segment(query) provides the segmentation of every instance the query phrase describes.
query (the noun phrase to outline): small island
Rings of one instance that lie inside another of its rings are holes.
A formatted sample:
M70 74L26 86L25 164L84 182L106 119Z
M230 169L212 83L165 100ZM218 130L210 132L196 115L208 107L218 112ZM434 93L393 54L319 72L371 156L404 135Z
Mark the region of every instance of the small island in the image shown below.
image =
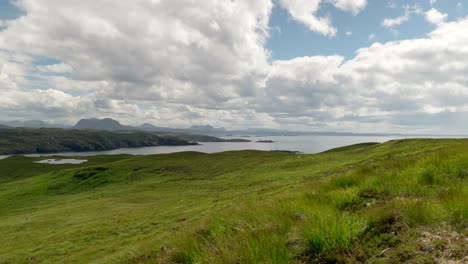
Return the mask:
M274 141L270 140L259 140L255 142L259 143L274 143Z

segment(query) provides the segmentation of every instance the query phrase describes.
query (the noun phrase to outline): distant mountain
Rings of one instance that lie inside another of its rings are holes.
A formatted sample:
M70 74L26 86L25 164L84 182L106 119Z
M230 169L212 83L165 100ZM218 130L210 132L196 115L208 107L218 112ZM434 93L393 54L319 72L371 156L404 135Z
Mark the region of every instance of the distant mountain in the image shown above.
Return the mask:
M317 131L313 132L301 131L295 131L261 128L250 128L239 130L227 130L223 127L217 128L210 125L193 125L188 128L180 128L160 127L149 123L145 123L139 126L129 126L123 125L117 121L109 118L101 119L91 118L93 119L82 119L72 128L77 129L87 129L113 131L142 131L158 133L191 134L189 135L206 135L218 137L223 136L292 136L308 135L323 136L403 136L403 134L391 133L359 133L345 132ZM420 134L411 134L411 136L430 136L432 135Z
M121 124L117 121L113 119L109 118L101 119L91 118L93 119L82 119L72 128L77 129L81 129L102 130L108 131L129 130L135 130L135 128L134 127L126 126Z
M194 130L209 131L226 131L226 129L222 127L220 128L216 128L210 125L192 125L190 128L190 130Z
M11 128L8 126L4 125L0 125L0 128Z
M67 126L58 124L51 124L43 121L37 120L31 120L21 121L16 120L12 121L0 122L3 125L10 127L27 128L67 128Z
M161 128L159 127L158 127L149 123L145 123L141 125L138 128L145 130L157 130Z

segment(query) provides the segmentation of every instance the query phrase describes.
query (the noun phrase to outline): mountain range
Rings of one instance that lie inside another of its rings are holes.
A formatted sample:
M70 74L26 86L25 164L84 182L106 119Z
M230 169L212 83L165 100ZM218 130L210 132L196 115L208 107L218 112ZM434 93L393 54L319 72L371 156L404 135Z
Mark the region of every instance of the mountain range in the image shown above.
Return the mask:
M51 124L43 121L37 120L28 120L24 121L15 120L11 121L0 122L0 127L7 127L28 128L69 128L71 127L66 125L60 124Z
M61 128L111 131L141 131L152 132L175 133L201 135L224 136L234 135L241 136L291 136L310 135L345 136L405 136L405 134L393 133L363 133L341 132L314 132L294 131L259 128L250 128L243 130L227 130L223 127L219 128L208 125L194 125L188 128L180 128L160 127L149 123L145 123L139 126L130 126L121 124L119 121L109 118L100 119L94 118L89 119L81 119L73 126L55 124L51 124L46 122L37 120L0 122L0 128L5 127L36 128ZM435 135L421 134L413 134L410 136L433 136Z
M194 125L188 128L180 128L160 127L149 123L145 123L139 126L131 126L123 125L116 120L108 118L100 119L93 118L91 119L82 119L72 128L77 129L106 130L107 131L132 131L163 132L173 133L192 134L202 135L221 136L231 135L242 136L293 136L308 135L349 136L402 136L403 134L368 133L336 132L312 132L294 131L258 128L250 128L243 130L227 130L223 127L219 128L208 125ZM423 137L427 135L419 135Z

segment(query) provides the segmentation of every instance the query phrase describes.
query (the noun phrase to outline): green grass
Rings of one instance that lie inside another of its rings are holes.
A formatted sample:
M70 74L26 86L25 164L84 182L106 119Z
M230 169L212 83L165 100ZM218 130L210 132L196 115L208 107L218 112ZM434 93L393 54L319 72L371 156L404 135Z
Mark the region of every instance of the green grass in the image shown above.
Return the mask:
M468 140L452 140L415 139L391 141L383 144L360 144L313 155L305 155L279 152L239 151L210 154L190 152L148 156L104 156L90 157L88 163L77 165L53 165L32 163L38 158L13 157L0 161L0 263L302 263L351 262L388 263L405 262L424 263L462 260L467 257L468 175Z

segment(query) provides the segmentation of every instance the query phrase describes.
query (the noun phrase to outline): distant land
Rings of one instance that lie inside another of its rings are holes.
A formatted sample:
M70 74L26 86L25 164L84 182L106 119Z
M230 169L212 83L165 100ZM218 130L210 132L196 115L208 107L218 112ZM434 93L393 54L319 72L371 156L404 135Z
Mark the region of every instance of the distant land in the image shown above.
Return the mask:
M85 129L42 128L16 128L0 126L0 155L28 154L45 153L72 152L106 151L121 148L131 148L161 146L172 146L197 145L197 142L250 142L250 140L242 139L224 139L205 135L187 134L167 132L155 132L132 130L134 131L112 131Z
M28 128L69 128L72 126L69 126L61 124L51 124L43 121L37 120L28 120L24 121L12 120L14 121L10 121L0 122L0 127L5 126L9 127Z
M76 130L53 128L43 128L39 129L23 128L2 128L0 131L1 135L0 146L0 155L24 154L45 153L70 152L97 151L102 151L123 148L150 147L151 146L171 146L196 145L196 143L172 136L161 136L144 132L120 133L106 131Z
M391 133L364 133L342 132L320 131L316 132L280 130L264 128L251 128L240 130L228 130L222 127L215 127L211 125L194 125L188 128L176 128L157 126L149 123L145 123L139 126L122 125L119 121L109 118L100 119L94 118L88 119L81 119L73 126L69 126L61 124L52 124L42 121L37 120L23 121L12 121L0 122L0 126L28 128L53 128L76 129L83 129L109 131L140 131L164 133L190 134L195 135L228 136L298 136L305 135L328 136L413 136L442 136L444 135L424 134L413 134ZM445 135L448 136L457 136L455 135Z

